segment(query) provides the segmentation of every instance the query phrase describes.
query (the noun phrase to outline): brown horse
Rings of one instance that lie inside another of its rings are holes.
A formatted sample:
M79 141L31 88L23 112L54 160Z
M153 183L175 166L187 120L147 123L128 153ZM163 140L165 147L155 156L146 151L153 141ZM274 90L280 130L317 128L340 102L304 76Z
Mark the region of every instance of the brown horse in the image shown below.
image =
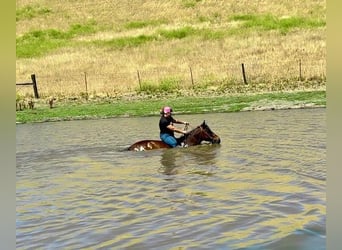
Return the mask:
M198 145L205 141L209 142L213 144L219 144L221 140L219 136L214 133L203 120L203 123L181 137L177 138L178 145L184 147ZM171 148L169 145L160 140L143 140L138 142L137 142L128 147L128 150L133 151L141 151L157 149L166 148Z

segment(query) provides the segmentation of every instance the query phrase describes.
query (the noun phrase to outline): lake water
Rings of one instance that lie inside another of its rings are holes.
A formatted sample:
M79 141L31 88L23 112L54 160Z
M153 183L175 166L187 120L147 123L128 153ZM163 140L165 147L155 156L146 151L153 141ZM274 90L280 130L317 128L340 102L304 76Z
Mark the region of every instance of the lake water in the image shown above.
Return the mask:
M194 126L199 125L205 119L210 128L221 137L221 145L202 145L193 147L139 152L130 152L123 150L133 142L144 139L158 139L158 117L123 118L28 124L16 124L16 249L23 249L301 249L326 249L326 109L308 109L173 116L187 121Z

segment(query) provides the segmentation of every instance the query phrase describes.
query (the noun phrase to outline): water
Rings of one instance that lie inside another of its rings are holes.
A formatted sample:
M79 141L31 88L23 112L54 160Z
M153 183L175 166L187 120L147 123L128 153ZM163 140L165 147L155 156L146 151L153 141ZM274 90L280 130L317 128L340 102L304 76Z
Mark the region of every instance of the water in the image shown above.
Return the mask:
M161 150L145 152L128 152L123 150L133 142L144 139L158 139L158 117L133 118L29 124L18 124L16 130L17 151L16 156L16 249L302 249L325 249L326 235L326 109L301 109L277 111L190 115L174 116L197 126L205 119L210 128L221 137L222 145L203 145L190 148Z

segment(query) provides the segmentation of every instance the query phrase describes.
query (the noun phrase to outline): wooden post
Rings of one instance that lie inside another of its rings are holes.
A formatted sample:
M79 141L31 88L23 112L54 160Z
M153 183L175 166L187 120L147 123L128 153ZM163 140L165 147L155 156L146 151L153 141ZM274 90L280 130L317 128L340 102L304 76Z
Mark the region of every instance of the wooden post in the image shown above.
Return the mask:
M299 80L302 81L302 71L301 58L299 61Z
M191 66L189 68L190 70L191 82L194 89L194 83L192 70Z
M242 65L242 68L243 80L245 84L248 84L246 78L245 70L244 65L244 63L242 63L241 67Z
M86 95L86 99L88 99L88 94L87 79L87 74L88 73L84 72L84 77L85 85Z
M137 70L138 81L140 90L141 92L141 80L139 70Z
M34 92L35 99L36 98L38 99L39 97L37 85L35 74L31 74L32 83Z

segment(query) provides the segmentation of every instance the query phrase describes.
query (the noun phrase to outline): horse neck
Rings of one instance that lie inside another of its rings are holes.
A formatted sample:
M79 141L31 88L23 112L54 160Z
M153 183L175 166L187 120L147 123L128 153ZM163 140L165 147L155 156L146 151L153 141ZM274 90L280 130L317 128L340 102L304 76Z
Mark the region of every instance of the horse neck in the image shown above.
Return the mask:
M202 142L202 138L201 137L197 137L195 136L199 133L201 133L196 131L202 128L198 127L191 131L189 133L186 137L184 142L186 142L184 143L190 146L195 145L201 144L200 143Z

